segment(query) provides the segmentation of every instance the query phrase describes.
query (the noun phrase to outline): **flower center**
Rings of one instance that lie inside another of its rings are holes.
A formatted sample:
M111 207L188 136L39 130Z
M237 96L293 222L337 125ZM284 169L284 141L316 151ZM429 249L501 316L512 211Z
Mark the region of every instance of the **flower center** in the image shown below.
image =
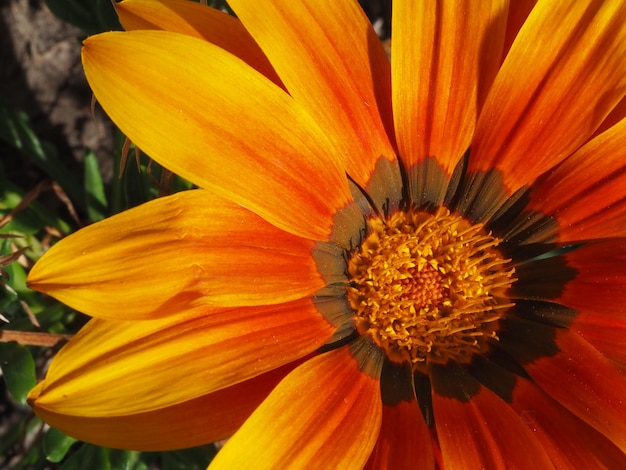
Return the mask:
M444 364L449 361L468 362L474 354L485 351L488 339L497 339L498 320L505 309L512 306L504 294L514 281L514 269L507 266L508 262L496 248L500 241L485 231L482 224L473 224L441 207L435 214L410 210L397 212L388 219L374 218L369 221L371 233L351 256L347 267L351 280L348 290L349 301L355 312L356 326L360 334L370 336L394 362L410 362L415 370L425 371L429 361Z

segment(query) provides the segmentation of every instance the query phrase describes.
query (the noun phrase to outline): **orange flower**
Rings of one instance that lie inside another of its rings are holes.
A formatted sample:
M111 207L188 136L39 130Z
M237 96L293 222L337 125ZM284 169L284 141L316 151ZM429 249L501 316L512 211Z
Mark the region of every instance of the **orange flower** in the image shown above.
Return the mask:
M394 1L391 64L357 3L347 0L328 2L230 0L239 21L200 4L169 0L127 0L117 6L126 30L87 38L83 52L85 72L99 102L130 139L161 164L203 188L158 199L81 230L54 246L30 272L29 285L95 318L56 356L45 379L29 395L34 411L48 423L77 438L107 446L150 450L180 448L231 437L211 466L217 468L311 468L589 468L626 466L626 346L626 105L626 2L610 1L469 2Z

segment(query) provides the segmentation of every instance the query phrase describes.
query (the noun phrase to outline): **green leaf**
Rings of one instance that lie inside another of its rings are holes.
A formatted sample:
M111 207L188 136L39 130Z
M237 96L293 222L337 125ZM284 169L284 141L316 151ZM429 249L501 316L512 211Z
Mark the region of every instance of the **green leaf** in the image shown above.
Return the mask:
M107 201L102 177L96 156L90 151L86 153L84 160L85 176L85 186L86 204L88 215L91 221L95 222L104 219L107 215Z
M0 123L3 123L0 127L0 138L6 141L18 149L32 156L36 156L43 159L45 154L42 144L30 127L28 116L24 112L16 110L7 105L4 100L0 100Z
M20 294L30 292L26 285L26 272L22 266L18 263L12 263L3 267L3 270L7 273L7 277L3 281L9 285L16 293ZM10 244L12 240L8 239L3 239L1 245L0 254L7 254L13 251Z
M65 461L61 467L61 470L75 470L79 469L94 470L111 470L111 468L108 456L108 449L84 443L80 449Z
M113 214L156 198L159 195L153 179L148 171L148 166L149 158L142 153L140 157L140 168L137 168L133 149L127 161L123 172L120 178L114 178L112 188L112 205L111 209ZM119 169L119 162L115 167ZM119 155L115 157L120 159Z
M53 428L50 428L45 435L43 441L43 446L46 457L51 462L56 463L60 462L65 456L70 448L77 440Z
M36 416L31 419L23 419L21 423L15 426L19 429L20 436L16 443L18 447L13 447L14 452L16 448L24 449L24 454L20 455L19 460L11 462L9 467L13 470L51 470L50 462L47 461L38 437L41 429L42 423ZM34 445L28 445L24 448L24 443L32 441ZM0 455L10 455L10 453L2 454L1 450ZM1 442L4 444L4 435Z
M56 227L61 233L66 234L71 231L71 226L50 209L36 201L31 201L26 208L13 215L12 221L0 228L0 233L12 233L22 235L31 235L43 230L47 227ZM27 197L26 192L6 178L2 162L0 162L0 216L6 215L13 209L14 209ZM39 242L31 239L27 243L28 245L39 244ZM0 134L2 126L0 122Z
M62 187L69 197L76 201L82 201L82 188L76 183L75 179L59 160L55 149L40 140L31 129L29 120L27 115L8 106L4 101L0 98L0 138L11 144L17 149L25 153L45 172Z
M109 449L109 459L111 467L111 470L137 470L144 467L141 462L139 462L140 453L135 451L113 449Z
M32 355L25 347L13 342L8 343L0 343L0 367L4 376L5 381L10 394L19 403L25 404L28 392L36 385L35 364Z
M209 445L174 451L162 453L162 457L163 461L162 466L163 470L204 470L208 465L217 453L213 444Z

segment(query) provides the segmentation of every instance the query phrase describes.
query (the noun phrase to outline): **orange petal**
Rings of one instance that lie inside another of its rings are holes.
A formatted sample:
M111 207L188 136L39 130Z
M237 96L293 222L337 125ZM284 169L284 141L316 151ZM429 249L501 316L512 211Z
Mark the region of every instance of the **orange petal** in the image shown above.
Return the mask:
M571 326L572 331L574 331L604 355L613 360L626 364L626 349L624 346L624 338L626 338L626 319L623 315L620 319L607 316L582 312L574 320Z
M379 379L362 371L348 348L344 347L311 359L296 369L283 380L233 437L229 440L211 464L210 469L223 469L244 468L254 462L254 469L300 468L362 468L375 444L381 423L381 401Z
M336 0L332 2L312 2L304 0L277 1L269 0L232 0L229 4L268 57L290 94L307 109L325 131L342 145L340 157L347 172L357 183L364 185L368 182L376 161L381 155L391 160L395 157L384 126L391 130L390 65L379 39L357 3L351 0Z
M511 407L518 413L522 420L533 432L541 443L556 467L560 469L605 468L609 469L626 468L626 455L602 435L577 418L555 401L544 394L530 381L517 377Z
M366 470L417 468L421 470L434 469L435 463L429 430L419 409L417 402L402 401L394 406L383 405L382 422L379 436L371 456L365 468Z
M536 4L538 0L516 0L509 3L509 11L506 32L504 51L505 55L507 54L519 31L525 22L528 16Z
M626 349L622 341L626 336L626 313L624 306L626 299L626 239L610 239L594 242L590 242L564 256L569 266L577 270L576 278L566 284L558 301L579 311L570 327L604 354L612 358L626 363Z
M429 157L435 157L449 176L470 145L478 112L500 65L507 18L507 2L499 0L475 2L469 5L457 2L439 2L434 1L405 1L394 4L393 17L392 58L393 109L399 153L409 168Z
M529 183L569 155L588 139L626 92L626 9L625 2L608 2L596 0L566 1L539 1L519 33L494 83L478 121L468 171L488 171L494 168L502 171L505 187L512 192Z
M624 397L626 393L626 372L615 363L605 357L579 336L567 329L557 329L556 343L560 351L553 356L542 358L525 365L526 370L534 381L549 395L582 420L600 432L613 442L624 452L626 451L626 407L624 407Z
M84 42L83 63L86 75L96 97L108 114L127 136L149 155L169 169L202 187L208 188L249 208L280 228L305 237L327 239L331 231L332 219L338 208L344 207L351 199L344 171L333 157L340 153L302 108L283 90L240 60L218 47L196 38L164 31L132 31L107 33L90 37Z
M35 405L34 410L46 423L77 439L95 444L112 448L146 451L160 451L187 448L225 439L234 433L267 396L282 378L293 369L294 365L290 364L249 380L192 400L152 411L118 416L101 416L97 417L60 414Z
M532 190L529 207L544 214L555 217L559 225L558 238L562 242L594 238L626 236L626 118L597 137L579 150L539 181Z
M626 97L624 97L615 107L607 117L596 131L594 136L598 135L606 131L621 121L626 118Z
M238 306L280 303L313 294L325 284L311 256L314 242L297 237L276 228L244 208L221 199L204 190L194 190L158 199L87 227L59 242L43 256L30 272L28 282L31 288L47 293L77 310L95 317L122 319L152 318L175 314L199 299L204 305L223 306Z
M483 387L459 367L451 376L445 368L435 368L431 374L433 382L433 405L436 425L445 468L521 468L552 468L551 463L540 443L512 408L490 389ZM467 387L473 390L469 395Z
M624 307L626 300L626 248L626 239L608 239L588 243L564 255L567 265L576 270L576 277L565 285L558 302L580 311L617 318L626 318Z
M434 468L435 462L430 432L417 402L414 381L413 372L408 364L398 365L387 361L383 368L381 378L381 392L383 407L382 424L378 439L365 468L367 470L416 468L425 470Z
M254 377L300 358L322 346L332 335L334 328L323 319L308 298L283 305L229 309L211 309L200 305L179 314L156 320L117 322L96 319L89 322L55 357L44 380L31 391L29 398L35 407L66 415L93 417L120 416L148 412L185 402Z
M276 83L280 85L280 80L266 57L239 20L215 8L209 8L205 5L186 0L125 0L115 5L122 26L127 30L150 30L154 29L175 32L203 39L216 45L235 55Z

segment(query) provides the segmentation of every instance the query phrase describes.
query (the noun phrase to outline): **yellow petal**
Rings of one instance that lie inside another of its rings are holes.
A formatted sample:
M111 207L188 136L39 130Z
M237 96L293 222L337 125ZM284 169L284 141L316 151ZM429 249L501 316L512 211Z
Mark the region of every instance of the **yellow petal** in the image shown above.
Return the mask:
M117 416L80 416L57 413L33 404L34 412L47 423L66 434L80 440L111 448L147 451L159 451L179 449L202 445L224 439L234 434L243 423L267 396L276 385L295 365L290 364L241 383L179 404L147 412Z
M239 20L221 11L196 2L185 0L125 0L115 5L121 23L126 30L155 29L170 31L200 38L212 43L235 55L276 83L281 82L266 57Z
M63 415L91 417L125 416L148 412L185 402L252 378L305 356L323 345L331 336L334 329L316 310L309 298L282 305L228 309L213 309L199 305L177 315L155 320L123 321L92 320L57 354L51 364L45 379L30 392L29 399L34 407Z
M268 57L290 94L307 109L320 125L344 147L340 156L348 174L363 186L367 183L379 157L394 158L394 152L389 142L385 128L391 130L390 75L389 61L370 23L356 2L349 0L335 0L331 2L312 2L305 0L276 1L272 0L232 0L229 4Z
M215 196L204 190L194 190L155 200L87 227L59 242L47 252L29 273L28 284L32 288L48 294L79 311L95 317L118 319L154 318L176 314L196 301L215 306L238 306L279 303L313 294L325 284L311 256L314 242L294 236L274 227L246 209Z
M611 2L590 0L572 2L568 0L544 0L537 3L515 40L488 97L478 122L468 171L488 171L494 168L502 171L505 187L512 192L529 183L569 155L588 139L626 93L626 3L622 1Z
M338 209L345 206L351 198L344 171L334 157L339 152L302 108L283 90L240 60L218 47L196 38L164 31L132 31L106 33L88 38L84 43L83 60L86 75L96 97L107 113L128 137L149 155L169 169L195 183L241 203L277 226L296 234L317 239L326 239L331 231L332 218Z
M361 371L348 349L344 347L309 360L286 377L251 416L242 427L226 444L209 467L211 470L245 468L253 461L256 470L283 468L363 468L375 443L381 425L382 411L379 380Z
M392 60L393 108L399 152L408 169L429 157L435 157L449 176L470 145L478 112L500 65L507 18L507 2L502 0L465 2L441 2L433 1L406 1L394 2L392 33ZM446 194L443 186L441 198Z

